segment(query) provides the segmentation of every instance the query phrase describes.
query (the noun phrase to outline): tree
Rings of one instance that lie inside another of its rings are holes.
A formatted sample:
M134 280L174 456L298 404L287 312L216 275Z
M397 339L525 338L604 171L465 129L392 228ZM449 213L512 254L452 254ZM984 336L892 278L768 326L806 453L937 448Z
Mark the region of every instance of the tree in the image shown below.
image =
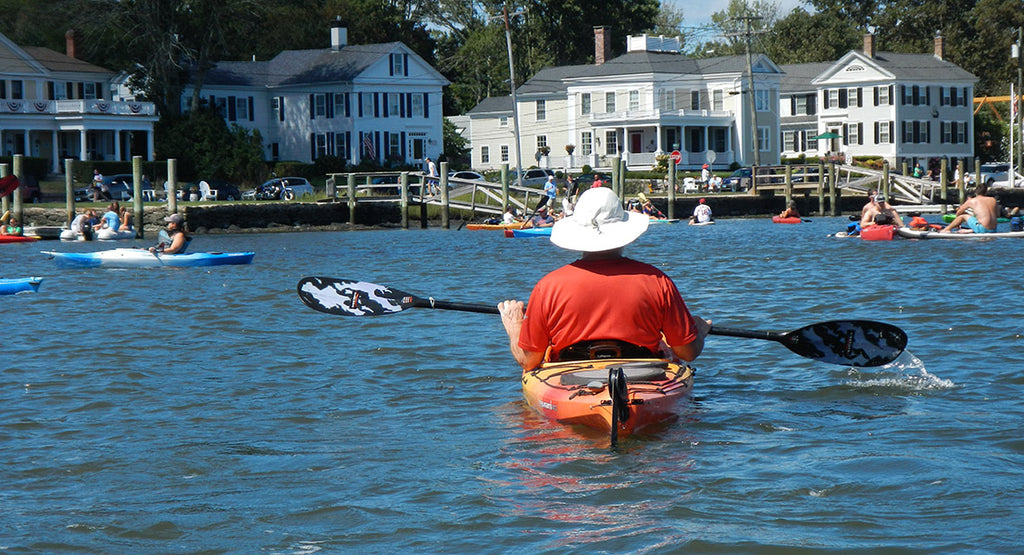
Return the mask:
M470 150L467 146L469 141L461 135L455 124L447 117L443 119L443 132L444 154L452 164L469 167L470 163L468 155Z
M765 54L777 64L789 64L833 61L862 44L860 34L845 21L837 18L833 14L821 13L811 14L800 8L796 8L774 25L771 33L761 40Z
M749 30L757 34L755 40L760 41L759 37L773 27L777 18L777 5L767 0L756 0L752 3L744 0L731 0L726 10L713 13L711 17L713 23L722 30L723 36L721 40L702 44L697 47L697 51L704 55L724 56L744 54L748 20L749 18ZM763 50L761 46L753 48L754 51Z

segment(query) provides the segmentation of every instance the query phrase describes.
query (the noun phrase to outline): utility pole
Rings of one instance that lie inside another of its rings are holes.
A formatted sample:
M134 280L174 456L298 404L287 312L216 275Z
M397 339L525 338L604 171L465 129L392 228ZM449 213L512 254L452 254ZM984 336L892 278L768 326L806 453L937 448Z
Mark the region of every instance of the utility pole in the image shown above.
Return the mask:
M761 20L761 17L749 15L733 19L744 21L745 29L743 33L735 33L727 34L726 36L736 37L742 35L745 37L745 51L747 68L748 88L750 96L749 101L749 108L752 132L753 166L760 166L759 145L756 103L755 87L752 69L752 63L751 42L754 35L763 33L764 31L753 31L751 27L751 22L757 20Z
M514 133L516 166L516 181L518 187L522 187L522 172L520 130L516 92L516 85L514 75L514 68L511 37L508 9L506 5L503 9L503 14L509 63L509 68L512 108ZM522 12L516 12L516 15Z
M1017 84L1016 91L1017 99L1015 107L1016 117L1013 121L1017 134L1018 139L1017 164L1018 171L1024 172L1024 126L1022 126L1022 104L1019 99L1024 97L1024 62L1024 27L1018 27L1017 39L1013 53L1017 59ZM1011 186L1015 185L1015 176L1009 175L1009 182ZM1013 139L1013 132L1011 131L1011 142ZM1015 99L1011 97L1011 103Z

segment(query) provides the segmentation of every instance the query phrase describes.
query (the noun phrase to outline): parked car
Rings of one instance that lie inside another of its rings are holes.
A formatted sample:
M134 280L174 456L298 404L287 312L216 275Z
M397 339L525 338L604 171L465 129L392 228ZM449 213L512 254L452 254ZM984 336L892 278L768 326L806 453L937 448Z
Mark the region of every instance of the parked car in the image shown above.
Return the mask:
M291 200L302 197L306 195L314 196L314 189L312 185L307 179L299 177L284 177L282 178L275 178L265 182L256 188L245 193L242 198L261 200Z
M523 171L522 180L522 186L541 186L547 181L549 176L555 176L555 172L553 170L541 168L532 168ZM510 172L510 183L516 183L516 172Z
M235 185L223 180L205 179L211 190L216 190L216 201L225 200L230 201L239 200L243 197L240 191ZM200 194L199 180L189 184L181 189L183 198L189 198L191 194Z
M583 174L573 179L578 183L578 190L581 192L586 189L591 187L596 179L599 178L605 184L610 185L611 179L611 175L604 173L590 173L586 174Z
M21 197L24 202L37 203L42 202L42 194L37 179L32 175L26 175L20 182Z
M134 178L132 174L117 174L109 176L104 176L101 187L105 189L103 196L101 196L101 200L123 200L131 198L133 186ZM76 202L87 202L93 200L93 186L90 182L89 186L75 190L74 195Z
M467 170L452 172L449 175L450 178L473 180L486 181L485 177L481 174L475 171Z
M1008 176L1010 167L1008 163L987 163L981 165L981 182L985 182L990 187L1010 187ZM1019 168L1015 168L1015 186L1018 187L1024 186L1024 177L1019 173Z
M745 167L736 170L722 181L722 190L736 192L748 190L751 186L752 169L749 167Z

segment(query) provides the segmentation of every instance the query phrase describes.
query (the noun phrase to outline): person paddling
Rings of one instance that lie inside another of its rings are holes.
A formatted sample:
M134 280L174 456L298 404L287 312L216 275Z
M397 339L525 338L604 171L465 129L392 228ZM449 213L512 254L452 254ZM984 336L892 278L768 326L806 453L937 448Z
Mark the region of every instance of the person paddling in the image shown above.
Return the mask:
M191 240L184 226L184 218L179 214L172 214L163 220L168 223L167 233L169 236L169 241L162 240L159 244L148 249L150 253L173 254L183 254Z
M998 201L993 197L987 195L988 184L981 180L977 185L974 197L967 200L957 209L955 218L948 226L939 232L948 233L966 223L969 230L961 230L962 233L996 233L998 217L1001 211Z
M545 361L586 359L595 345L614 348L620 356L628 358L677 358L690 362L700 355L711 323L691 315L673 281L655 267L623 256L623 249L647 230L650 220L645 214L624 211L618 197L610 188L595 188L581 193L573 215L557 222L552 229L551 242L564 249L581 252L581 258L546 275L537 283L529 297L529 306L518 300L506 300L497 305L515 359L525 371L535 368Z

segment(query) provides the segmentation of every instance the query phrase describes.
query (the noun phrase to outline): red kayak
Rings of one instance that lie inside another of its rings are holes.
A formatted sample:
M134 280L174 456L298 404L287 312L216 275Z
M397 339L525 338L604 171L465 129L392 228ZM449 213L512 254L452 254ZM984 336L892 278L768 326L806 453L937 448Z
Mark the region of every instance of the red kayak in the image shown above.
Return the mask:
M803 222L802 218L798 217L789 217L783 218L779 216L772 216L772 223L783 224L798 224Z
M33 242L38 240L38 238L33 236L2 235L0 235L0 243L20 243Z
M872 225L861 229L860 236L863 240L876 241L885 241L893 239L896 231L896 226L892 225Z

